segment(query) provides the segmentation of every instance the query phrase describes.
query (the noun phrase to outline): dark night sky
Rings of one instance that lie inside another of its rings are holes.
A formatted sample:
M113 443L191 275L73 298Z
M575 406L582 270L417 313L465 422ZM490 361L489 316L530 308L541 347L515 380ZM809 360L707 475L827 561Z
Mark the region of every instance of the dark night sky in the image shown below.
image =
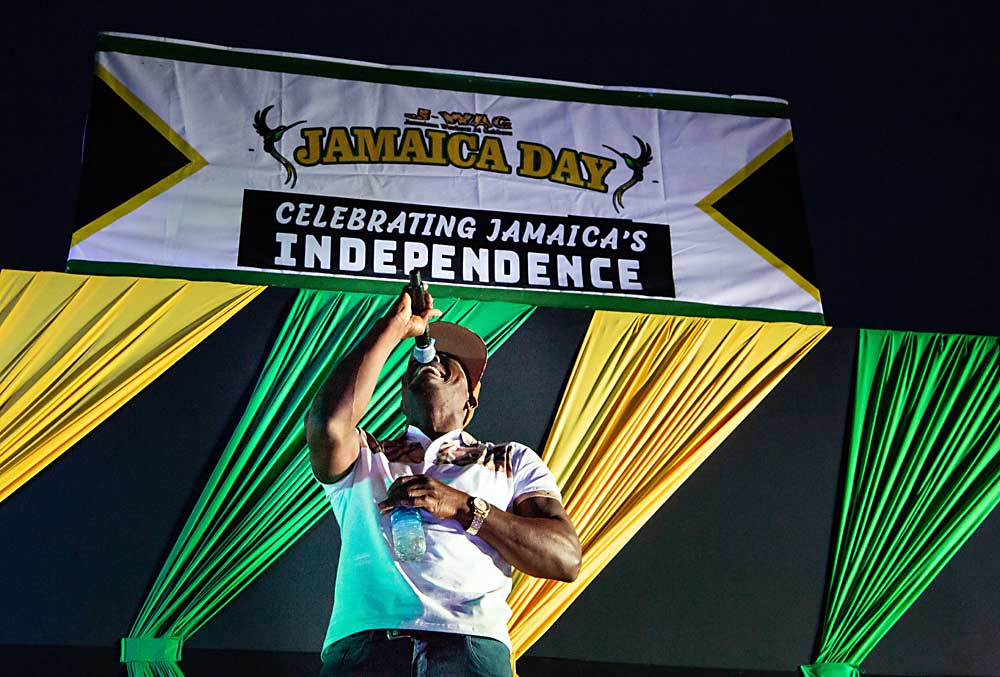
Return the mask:
M838 327L872 327L1000 334L992 266L997 204L997 51L993 45L990 18L960 6L928 8L910 4L902 14L859 6L835 11L800 9L773 3L614 2L595 10L582 3L403 3L347 2L221 5L183 1L165 6L148 3L28 3L6 19L7 66L3 69L6 211L0 266L33 270L63 270L75 203L82 131L88 103L95 34L101 30L150 34L235 46L306 53L384 63L457 69L596 83L777 96L791 102L793 129L827 322Z

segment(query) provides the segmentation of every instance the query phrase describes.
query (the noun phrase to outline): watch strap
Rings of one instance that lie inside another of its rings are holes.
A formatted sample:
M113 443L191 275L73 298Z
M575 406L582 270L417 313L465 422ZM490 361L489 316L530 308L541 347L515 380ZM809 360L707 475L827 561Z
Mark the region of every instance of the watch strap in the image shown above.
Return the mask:
M485 500L473 498L469 499L469 504L474 513L472 521L470 525L465 531L470 535L476 535L481 528L490 511L490 505ZM479 503L485 504L485 508L481 507Z

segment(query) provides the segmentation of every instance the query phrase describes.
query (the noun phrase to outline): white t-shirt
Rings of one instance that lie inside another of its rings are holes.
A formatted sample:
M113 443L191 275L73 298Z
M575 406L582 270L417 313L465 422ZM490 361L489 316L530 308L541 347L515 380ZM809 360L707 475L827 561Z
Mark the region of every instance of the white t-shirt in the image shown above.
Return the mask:
M465 447L480 444L459 429L432 441L412 425L407 431L405 440L416 442L425 448L423 463L393 462L369 449L362 432L360 454L352 470L338 482L322 485L341 528L341 551L336 581L334 605L323 651L336 641L359 631L385 628L416 629L491 637L511 647L507 626L511 611L506 601L511 589L512 566L481 538L467 534L456 520L440 520L422 509L427 552L418 562L394 561L390 514L380 515L376 504L385 499L388 486L398 475L425 474L473 496L480 496L496 508L510 511L517 500L540 494L562 500L554 479L535 451L514 442L491 457L499 460L461 465L461 461L436 463L442 444L459 441Z

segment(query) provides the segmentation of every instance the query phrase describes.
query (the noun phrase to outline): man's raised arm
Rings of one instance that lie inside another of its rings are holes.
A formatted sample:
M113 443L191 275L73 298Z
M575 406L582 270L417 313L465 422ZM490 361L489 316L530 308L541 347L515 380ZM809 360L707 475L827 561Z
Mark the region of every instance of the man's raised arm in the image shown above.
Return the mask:
M442 313L434 307L428 294L428 308L418 315L411 313L411 298L405 289L396 304L385 317L379 319L365 337L334 369L315 397L306 417L306 437L310 452L310 460L313 473L322 482L329 483L339 479L350 470L358 456L360 445L356 429L370 402L380 373L390 354L400 341L422 334L428 321Z

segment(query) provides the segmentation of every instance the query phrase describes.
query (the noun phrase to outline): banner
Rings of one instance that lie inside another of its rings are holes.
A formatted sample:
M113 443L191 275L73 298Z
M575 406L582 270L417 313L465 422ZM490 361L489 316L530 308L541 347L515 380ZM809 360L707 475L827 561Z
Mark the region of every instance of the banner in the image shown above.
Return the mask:
M207 279L369 292L393 292L413 267L420 267L438 294L552 305L822 322L786 104L776 99L641 90L385 66L116 34L101 34L86 138L77 227L69 257L69 270Z

